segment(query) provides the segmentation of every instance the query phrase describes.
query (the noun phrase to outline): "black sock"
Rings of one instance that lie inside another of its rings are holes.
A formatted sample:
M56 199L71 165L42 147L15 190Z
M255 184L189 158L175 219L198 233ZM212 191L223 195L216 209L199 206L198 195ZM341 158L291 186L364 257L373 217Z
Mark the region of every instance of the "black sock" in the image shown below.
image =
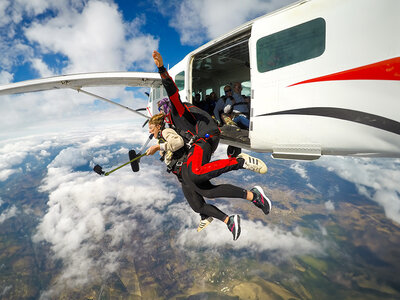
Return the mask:
M237 158L238 163L240 167L241 168L245 168L243 166L245 162L246 161L242 158Z

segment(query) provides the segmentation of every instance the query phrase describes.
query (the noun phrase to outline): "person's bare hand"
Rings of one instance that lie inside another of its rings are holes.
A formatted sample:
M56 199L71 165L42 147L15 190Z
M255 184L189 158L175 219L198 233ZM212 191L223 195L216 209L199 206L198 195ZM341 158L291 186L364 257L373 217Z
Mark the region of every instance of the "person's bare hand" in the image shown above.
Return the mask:
M161 54L155 50L154 49L152 56L157 67L159 67L163 66L163 60Z
M159 149L160 151L160 147L157 143L157 145L152 146L147 149L146 154L147 155L154 155Z

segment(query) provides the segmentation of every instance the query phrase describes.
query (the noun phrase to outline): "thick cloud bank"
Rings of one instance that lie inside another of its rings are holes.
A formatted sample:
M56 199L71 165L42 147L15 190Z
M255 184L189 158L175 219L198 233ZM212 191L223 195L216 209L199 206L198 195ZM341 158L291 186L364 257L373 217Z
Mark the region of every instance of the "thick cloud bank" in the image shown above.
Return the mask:
M140 228L140 237L147 240L146 246L151 248L153 236L164 230L177 229L175 244L183 253L202 250L205 246L209 249L224 249L229 246L237 250L245 250L257 252L278 251L285 257L307 253L318 253L324 248L316 241L310 240L297 231L290 232L275 226L271 227L264 223L251 221L242 216L242 235L238 241L234 242L231 234L223 223L216 220L200 234L196 232L199 216L193 212L181 194L179 184L173 176L166 176L165 167L155 158L142 158L140 173L132 173L129 167L123 168L107 177L102 177L87 169L99 163L107 169L124 159L128 150L121 143L133 144L137 150L146 139L147 134L133 127L121 126L99 130L93 128L79 132L61 134L51 137L47 136L27 138L4 145L2 149L17 149L16 144L24 149L8 167L12 171L20 167L20 162L28 155L36 155L38 159L53 157L47 167L47 174L38 190L48 194L48 209L39 224L33 239L35 243L46 242L50 246L53 258L62 262L62 269L50 290L43 294L43 298L54 297L62 289L83 285L108 276L119 269L121 260L128 255L135 255L132 240L137 237ZM223 210L234 211L236 206L220 202L216 204ZM16 211L4 211L4 219ZM225 147L215 156L223 156ZM57 155L52 154L57 147Z

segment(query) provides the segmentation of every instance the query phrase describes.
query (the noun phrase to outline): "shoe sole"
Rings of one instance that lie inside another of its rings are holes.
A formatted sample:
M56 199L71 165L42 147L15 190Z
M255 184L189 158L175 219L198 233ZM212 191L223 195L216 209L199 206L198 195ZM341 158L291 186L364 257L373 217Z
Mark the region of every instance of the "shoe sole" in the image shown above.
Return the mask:
M239 154L238 158L241 158L245 160L245 161L249 161L251 157L252 158L256 160L260 161L260 163L264 165L265 169L265 171L264 172L260 172L252 170L252 171L260 174L264 174L267 173L268 169L268 168L264 162L260 159L256 158L244 153L240 153L242 154Z
M198 232L202 231L204 229L210 224L211 224L212 221L210 221L206 223L201 227L201 224L198 226L197 231Z
M239 215L235 215L234 217L235 229L235 233L233 239L235 242L239 237L241 232L240 221L240 217Z
M255 186L255 187L262 195L264 199L268 202L269 208L267 212L264 211L264 209L262 209L265 215L269 214L272 208L272 204L270 200L264 193L263 189L259 186Z

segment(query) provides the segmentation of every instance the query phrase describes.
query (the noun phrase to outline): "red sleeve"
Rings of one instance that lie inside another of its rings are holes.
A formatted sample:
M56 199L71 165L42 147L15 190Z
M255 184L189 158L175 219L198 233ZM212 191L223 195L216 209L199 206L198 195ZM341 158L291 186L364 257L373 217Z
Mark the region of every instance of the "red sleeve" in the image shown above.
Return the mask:
M160 75L162 79L162 83L167 92L168 96L170 99L173 106L174 106L178 113L180 117L182 117L185 111L185 107L182 102L180 98L179 91L175 83L171 77L168 73L164 66L163 66L159 68L158 67Z

